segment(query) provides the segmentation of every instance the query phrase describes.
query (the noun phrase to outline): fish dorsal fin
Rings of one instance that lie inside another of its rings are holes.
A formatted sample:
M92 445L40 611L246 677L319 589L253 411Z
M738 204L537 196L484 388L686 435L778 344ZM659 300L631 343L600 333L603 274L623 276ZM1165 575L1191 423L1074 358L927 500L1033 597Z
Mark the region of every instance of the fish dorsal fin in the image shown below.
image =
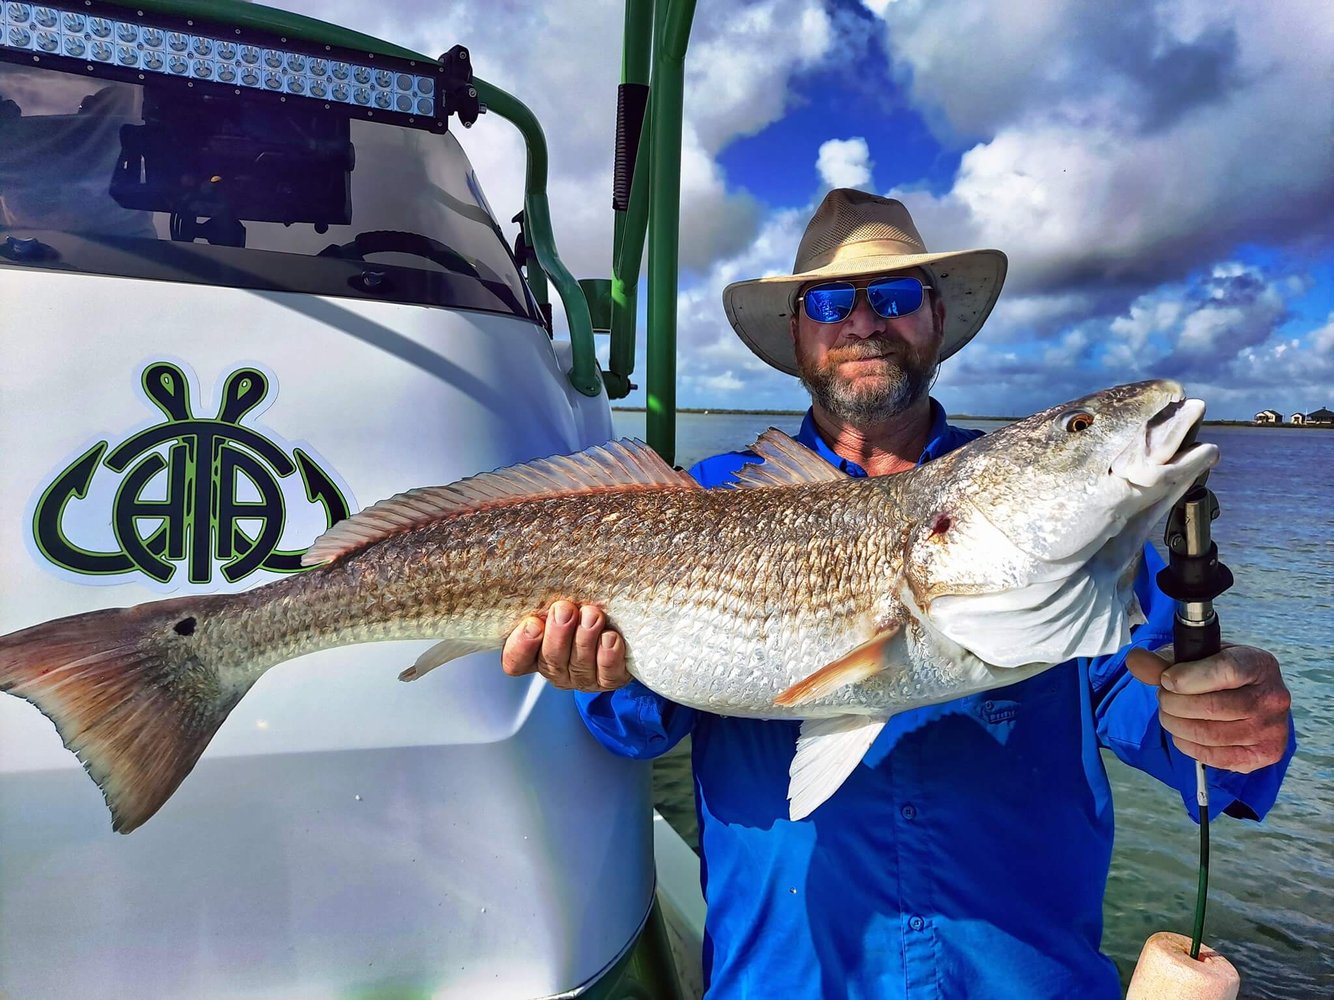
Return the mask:
M746 487L758 487L805 484L815 482L846 480L845 475L814 452L781 431L771 427L759 436L750 449L764 462L748 464L733 475L737 484Z
M337 559L381 540L455 514L536 499L599 492L702 488L686 473L675 470L642 441L622 439L572 454L548 457L463 479L450 485L414 489L379 502L342 521L321 535L302 557L302 566L313 566Z

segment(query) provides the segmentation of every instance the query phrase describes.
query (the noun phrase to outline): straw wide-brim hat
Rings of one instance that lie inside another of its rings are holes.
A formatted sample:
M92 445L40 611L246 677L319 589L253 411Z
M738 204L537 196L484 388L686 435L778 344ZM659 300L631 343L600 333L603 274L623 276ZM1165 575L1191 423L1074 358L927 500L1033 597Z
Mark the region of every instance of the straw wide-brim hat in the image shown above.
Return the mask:
M756 355L777 369L794 375L799 374L789 325L800 286L814 281L852 279L917 267L928 268L934 290L944 301L946 313L940 359L948 358L971 340L992 310L1006 275L1007 257L995 248L928 253L906 207L901 202L850 189L834 189L825 197L807 227L798 248L792 274L735 282L723 291L726 315L739 336Z

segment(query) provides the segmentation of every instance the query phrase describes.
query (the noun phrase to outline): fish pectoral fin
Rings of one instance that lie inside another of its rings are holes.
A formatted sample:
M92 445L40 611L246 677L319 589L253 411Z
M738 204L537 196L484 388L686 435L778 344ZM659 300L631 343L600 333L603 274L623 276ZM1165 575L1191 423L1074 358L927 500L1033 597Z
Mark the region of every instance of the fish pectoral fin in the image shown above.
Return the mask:
M797 750L790 767L789 804L790 820L802 819L828 799L843 783L863 757L884 726L887 719L856 715L842 715L828 718L803 720L797 743Z
M421 655L412 666L401 672L398 679L402 681L410 681L418 679L431 670L449 661L471 653L499 648L497 644L467 640L445 639L432 646Z
M864 680L887 668L886 646L902 629L901 623L896 625L884 630L838 659L824 666L779 694L775 699L775 704L786 707L796 706L813 700L841 687Z

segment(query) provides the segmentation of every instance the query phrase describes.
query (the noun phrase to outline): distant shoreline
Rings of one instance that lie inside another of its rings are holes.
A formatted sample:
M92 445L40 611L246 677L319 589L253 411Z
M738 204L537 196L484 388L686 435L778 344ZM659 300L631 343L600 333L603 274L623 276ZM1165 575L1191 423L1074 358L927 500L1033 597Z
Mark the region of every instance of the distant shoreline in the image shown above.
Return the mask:
M1334 424L1324 424L1304 425L1287 423L1261 424L1246 420L1219 420L1203 420L1203 426L1253 427L1260 429L1303 430L1334 430ZM677 413L777 416L804 416L805 410L734 409L728 408L682 408L677 409ZM993 416L950 413L950 421L984 421L1014 422L1029 416ZM612 406L613 411L645 413L646 407Z

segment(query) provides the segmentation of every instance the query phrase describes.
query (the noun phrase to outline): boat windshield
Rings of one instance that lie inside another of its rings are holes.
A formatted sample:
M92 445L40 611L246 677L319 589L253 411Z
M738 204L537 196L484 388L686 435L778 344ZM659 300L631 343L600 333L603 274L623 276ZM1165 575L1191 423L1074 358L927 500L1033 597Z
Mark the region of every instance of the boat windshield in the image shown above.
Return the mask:
M195 94L174 85L116 83L41 67L0 62L0 266L21 264L113 275L396 301L501 312L535 319L537 312L462 147L453 136L346 118L315 101L269 102L229 93Z

